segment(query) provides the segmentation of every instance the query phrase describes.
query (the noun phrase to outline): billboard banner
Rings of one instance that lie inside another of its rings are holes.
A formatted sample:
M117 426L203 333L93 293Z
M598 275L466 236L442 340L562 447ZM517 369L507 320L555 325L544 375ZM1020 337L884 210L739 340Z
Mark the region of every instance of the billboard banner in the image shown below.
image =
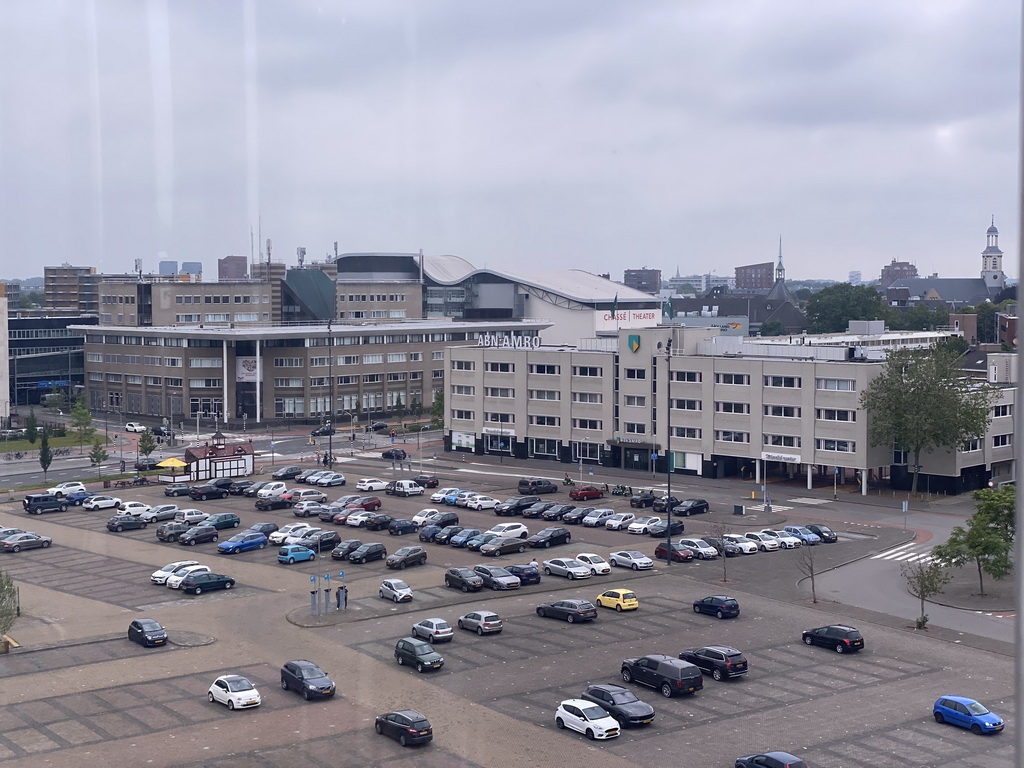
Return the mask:
M236 383L253 383L257 382L259 374L257 362L257 358L244 358L240 357L236 359Z

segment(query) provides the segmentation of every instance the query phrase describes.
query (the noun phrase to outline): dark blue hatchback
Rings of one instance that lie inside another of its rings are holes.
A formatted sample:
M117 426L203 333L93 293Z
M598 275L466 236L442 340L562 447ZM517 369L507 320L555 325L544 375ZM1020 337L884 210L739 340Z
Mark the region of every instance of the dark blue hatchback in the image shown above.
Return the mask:
M507 571L520 579L520 582L522 586L537 584L541 583L541 575L538 568L528 564L523 565L512 565L504 566Z

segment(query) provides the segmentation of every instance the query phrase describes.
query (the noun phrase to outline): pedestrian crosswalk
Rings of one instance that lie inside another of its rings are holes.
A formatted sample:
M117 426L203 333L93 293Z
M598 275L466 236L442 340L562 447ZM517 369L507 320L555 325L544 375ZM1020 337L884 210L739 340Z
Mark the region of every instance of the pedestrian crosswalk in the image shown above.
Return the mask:
M871 556L871 560L883 560L912 563L916 562L925 563L931 562L933 559L931 555L931 545L909 542L881 553Z
M832 499L801 497L788 500L792 503L796 503L808 505L822 505L832 503Z
M780 505L772 503L770 506L772 512L784 512L793 509L792 507ZM765 511L765 506L763 503L758 505L745 505L745 509L751 511Z

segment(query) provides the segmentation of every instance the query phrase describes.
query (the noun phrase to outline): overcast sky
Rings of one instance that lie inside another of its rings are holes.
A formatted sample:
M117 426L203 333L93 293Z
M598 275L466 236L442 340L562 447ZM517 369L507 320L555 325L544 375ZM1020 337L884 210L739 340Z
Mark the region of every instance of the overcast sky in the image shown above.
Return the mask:
M5 4L0 19L0 278L41 275L43 265L71 262L110 271L131 270L136 257L152 272L160 258L203 261L210 280L222 255L250 255L251 238L273 239L273 257L294 264L296 247L305 246L311 260L338 251L396 251L459 255L480 268L585 268L621 280L624 268L643 267L732 275L734 266L775 259L782 236L787 277L845 279L853 268L872 280L892 258L914 262L922 274L977 276L990 218L994 214L1008 273L1015 277L1020 7L1014 0L647 0L260 1L228 0L25 0Z

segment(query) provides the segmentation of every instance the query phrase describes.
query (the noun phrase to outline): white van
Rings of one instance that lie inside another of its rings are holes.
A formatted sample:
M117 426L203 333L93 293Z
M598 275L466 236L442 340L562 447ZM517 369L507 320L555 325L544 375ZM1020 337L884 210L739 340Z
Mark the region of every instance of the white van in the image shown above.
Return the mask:
M394 483L393 493L397 496L406 496L421 495L425 492L422 487L413 481L409 480L399 480Z
M281 496L287 488L285 482L276 481L266 483L257 493L257 498L268 498Z

